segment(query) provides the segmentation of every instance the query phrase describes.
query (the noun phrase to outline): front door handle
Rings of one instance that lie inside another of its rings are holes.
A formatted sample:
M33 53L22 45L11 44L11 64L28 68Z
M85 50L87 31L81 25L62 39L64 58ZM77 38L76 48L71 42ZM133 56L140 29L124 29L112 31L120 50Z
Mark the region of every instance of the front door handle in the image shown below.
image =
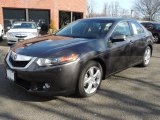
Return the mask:
M108 46L110 49L113 45L112 41L110 39L108 42Z
M133 44L135 42L133 40L129 40L131 41L129 42Z
M147 37L145 36L143 36L143 39Z

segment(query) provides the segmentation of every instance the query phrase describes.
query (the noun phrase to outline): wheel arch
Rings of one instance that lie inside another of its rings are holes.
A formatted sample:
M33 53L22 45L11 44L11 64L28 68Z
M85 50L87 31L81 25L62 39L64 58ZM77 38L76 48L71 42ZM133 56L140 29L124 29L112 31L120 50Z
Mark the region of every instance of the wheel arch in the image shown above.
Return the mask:
M160 40L160 35L157 33L153 33L154 40L156 35L157 37L158 35L158 40L153 42L159 42Z
M158 33L153 33L153 36L156 35L159 37L160 37Z
M102 80L104 80L106 75L106 67L105 63L102 59L98 58L96 58L89 61L95 61L99 63L101 65L103 72Z
M151 44L147 45L151 48L151 55L153 52L153 46Z

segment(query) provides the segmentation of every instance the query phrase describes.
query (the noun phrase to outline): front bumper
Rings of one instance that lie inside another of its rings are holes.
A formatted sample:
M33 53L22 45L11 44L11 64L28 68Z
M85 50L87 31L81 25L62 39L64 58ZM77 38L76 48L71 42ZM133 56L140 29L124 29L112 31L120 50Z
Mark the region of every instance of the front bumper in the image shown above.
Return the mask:
M7 38L6 34L3 34L2 37L3 40L6 40Z
M8 69L14 71L15 75L15 78L14 83L22 87L26 90L31 93L34 93L46 96L68 95L74 93L76 89L77 85L77 80L78 80L80 64L78 60L74 62L62 65L47 67L40 67L36 64L36 60L26 68L24 69L16 69L15 67L11 67L8 63L7 58L6 61L6 69Z
M38 37L36 36L30 36L22 38L14 37L6 36L7 42L9 44L14 44L20 41L21 41L33 38Z

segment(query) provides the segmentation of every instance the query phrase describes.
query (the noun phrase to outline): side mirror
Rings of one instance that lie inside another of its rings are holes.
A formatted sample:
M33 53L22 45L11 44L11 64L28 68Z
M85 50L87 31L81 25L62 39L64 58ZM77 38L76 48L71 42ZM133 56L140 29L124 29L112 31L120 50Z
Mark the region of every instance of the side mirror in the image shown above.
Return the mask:
M10 28L12 27L7 27L8 30L12 29Z
M119 35L115 36L112 36L111 39L112 43L117 42L121 42L126 40L126 35Z
M37 27L38 30L41 30L41 27Z

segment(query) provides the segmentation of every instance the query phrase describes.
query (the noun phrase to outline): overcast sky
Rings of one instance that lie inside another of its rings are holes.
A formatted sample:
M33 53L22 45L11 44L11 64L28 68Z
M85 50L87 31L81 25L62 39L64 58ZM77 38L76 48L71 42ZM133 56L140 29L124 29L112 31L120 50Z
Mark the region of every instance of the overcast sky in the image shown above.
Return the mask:
M117 1L121 4L120 5L122 8L131 10L133 6L135 0L88 0L88 2L93 1L95 10L95 12L101 12L103 8L104 3L106 2L110 3L111 2Z

